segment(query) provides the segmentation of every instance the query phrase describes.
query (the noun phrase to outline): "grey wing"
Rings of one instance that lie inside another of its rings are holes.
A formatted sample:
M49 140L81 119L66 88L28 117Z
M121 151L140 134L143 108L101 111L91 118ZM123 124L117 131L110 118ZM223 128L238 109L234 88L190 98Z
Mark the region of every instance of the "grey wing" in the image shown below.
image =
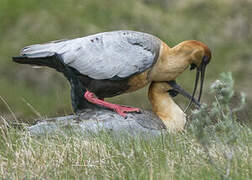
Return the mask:
M81 38L59 42L53 42L45 45L44 52L51 53L53 52L61 55L65 63L77 70L82 74L95 79L110 79L116 76L121 78L125 78L137 73L142 72L152 66L159 54L159 52L161 41L154 36L144 33L132 31L115 31L109 32L101 33ZM37 54L42 51L37 50ZM33 45L33 50L35 47L37 45Z

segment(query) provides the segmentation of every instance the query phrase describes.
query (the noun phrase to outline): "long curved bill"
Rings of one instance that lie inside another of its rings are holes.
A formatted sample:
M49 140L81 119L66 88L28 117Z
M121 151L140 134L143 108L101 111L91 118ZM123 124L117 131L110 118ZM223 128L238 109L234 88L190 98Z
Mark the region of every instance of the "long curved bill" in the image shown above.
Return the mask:
M198 101L193 98L195 97L193 97L187 92L182 88L174 81L168 81L167 83L175 90L181 94L182 95L188 98L189 99L198 106L200 107L201 106L199 102Z
M206 64L204 63L202 63L201 68L201 79L200 90L198 100L200 103L201 96L203 91L203 87L205 74Z
M184 111L185 112L189 109L192 104L196 91L198 85L199 75L200 71L197 69L195 81L194 86L193 92L191 97L190 101Z

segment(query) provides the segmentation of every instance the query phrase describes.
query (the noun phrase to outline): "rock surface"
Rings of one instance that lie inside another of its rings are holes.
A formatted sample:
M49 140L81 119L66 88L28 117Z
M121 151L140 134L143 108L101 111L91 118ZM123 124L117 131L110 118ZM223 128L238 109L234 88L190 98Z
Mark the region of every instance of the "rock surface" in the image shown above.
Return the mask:
M87 109L79 114L75 115L71 115L60 117L51 118L40 120L38 120L36 124L28 128L31 134L36 135L59 133L69 131L81 134L82 135L93 134L93 133L97 134L100 131L106 131L118 133L118 132L123 133L128 133L132 135L141 133L148 134L152 135L159 134L165 129L165 127L161 120L155 115L151 112L147 111L142 111L139 113L128 113L126 118L124 118L114 112L109 110L99 109Z

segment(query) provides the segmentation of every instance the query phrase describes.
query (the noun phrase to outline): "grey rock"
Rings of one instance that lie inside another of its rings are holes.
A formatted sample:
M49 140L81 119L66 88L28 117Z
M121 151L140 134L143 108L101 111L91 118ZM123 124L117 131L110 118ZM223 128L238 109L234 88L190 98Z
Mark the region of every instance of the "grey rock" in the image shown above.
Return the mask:
M141 110L141 113L128 113L126 118L124 118L113 111L101 109L87 109L82 112L78 114L39 120L37 122L35 125L29 127L28 130L32 135L42 135L58 133L67 133L67 132L80 134L81 135L87 136L91 134L96 134L102 131L110 132L116 134L120 133L132 135L142 134L145 135L157 135L161 134L164 129L165 131L165 126L162 122L156 115L151 112Z

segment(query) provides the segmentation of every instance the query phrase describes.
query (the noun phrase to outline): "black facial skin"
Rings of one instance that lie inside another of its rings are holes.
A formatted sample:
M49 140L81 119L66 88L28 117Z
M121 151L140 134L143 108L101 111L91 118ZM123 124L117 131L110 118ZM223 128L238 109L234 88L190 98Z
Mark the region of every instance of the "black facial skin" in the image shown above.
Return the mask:
M194 70L197 66L196 64L192 63L190 69L190 70Z
M175 97L179 94L179 92L173 89L166 91L168 92L170 96Z

